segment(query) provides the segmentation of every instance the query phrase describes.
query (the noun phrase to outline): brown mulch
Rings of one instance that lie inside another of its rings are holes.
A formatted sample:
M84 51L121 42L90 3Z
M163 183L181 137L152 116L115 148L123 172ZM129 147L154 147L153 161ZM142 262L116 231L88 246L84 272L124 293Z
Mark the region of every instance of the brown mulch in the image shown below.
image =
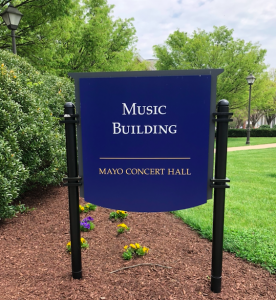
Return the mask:
M111 210L99 207L94 211L81 215L81 219L89 215L94 218L95 230L81 234L89 242L89 248L82 251L82 257L83 279L74 281L71 276L71 256L65 250L67 243L70 239L69 230L68 195L66 187L49 187L45 189L41 188L27 193L20 200L28 206L37 208L36 210L20 215L16 218L0 222L0 300L63 299L100 299L113 300L120 299L133 300L208 299L251 299L276 299L276 276L261 268L236 257L232 254L224 252L223 259L222 292L216 295L210 291L211 250L212 244L207 240L200 238L198 234L181 221L169 213L130 213L125 222L131 229L129 233L118 236L116 232L118 222L112 223L108 218ZM125 245L131 243L139 243L151 248L147 256L128 261L123 260L121 256ZM113 273L109 273L123 267L135 265L142 263L149 263L172 267L168 268L151 265L143 265ZM79 203L84 204L83 198Z

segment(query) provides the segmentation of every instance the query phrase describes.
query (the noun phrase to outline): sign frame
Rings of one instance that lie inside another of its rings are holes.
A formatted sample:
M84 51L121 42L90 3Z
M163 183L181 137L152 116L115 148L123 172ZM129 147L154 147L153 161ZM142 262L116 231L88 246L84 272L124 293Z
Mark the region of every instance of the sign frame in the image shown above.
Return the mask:
M75 83L76 114L80 115L79 116L79 122L77 125L77 137L78 159L79 164L78 167L79 176L83 179L83 158L82 154L83 148L82 138L81 111L80 88L80 78L118 78L141 77L150 77L185 76L192 76L211 75L211 90L210 101L209 134L208 164L208 175L206 178L207 193L207 197L206 201L212 198L212 193L213 189L209 184L210 180L213 176L214 154L214 146L215 128L214 123L212 120L213 113L217 112L216 111L216 96L217 76L223 72L223 69L206 69L202 70L181 70L159 71L142 71L120 72L106 72L84 73L68 73L69 76L74 79ZM80 196L84 198L84 183L80 187Z

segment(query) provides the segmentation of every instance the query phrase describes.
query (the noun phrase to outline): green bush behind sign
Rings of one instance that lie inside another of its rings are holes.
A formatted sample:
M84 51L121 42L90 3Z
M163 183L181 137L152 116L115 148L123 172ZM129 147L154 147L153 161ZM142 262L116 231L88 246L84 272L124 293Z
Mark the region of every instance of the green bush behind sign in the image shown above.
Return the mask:
M12 217L15 213L14 206L10 205L13 199L17 198L20 194L33 187L39 185L57 184L60 183L66 169L65 136L63 127L59 125L58 115L63 112L62 109L65 102L74 102L74 86L68 79L40 73L23 59L6 51L0 50L0 164L0 219Z
M253 137L276 137L276 128L271 129L267 129L263 128L265 129L250 129L250 136ZM247 135L247 129L228 129L228 137L246 137Z

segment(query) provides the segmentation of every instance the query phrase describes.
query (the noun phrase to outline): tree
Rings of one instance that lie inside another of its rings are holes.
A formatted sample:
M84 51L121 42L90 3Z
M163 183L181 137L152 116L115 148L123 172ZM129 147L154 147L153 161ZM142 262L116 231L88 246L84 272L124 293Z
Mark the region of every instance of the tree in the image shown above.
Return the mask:
M133 19L122 20L122 19L113 20L111 14L114 5L108 5L106 0L85 0L81 2L74 0L70 0L70 5L67 11L37 26L31 34L32 38L32 44L18 44L18 54L26 58L34 66L39 70L61 76L66 76L70 72L120 71L146 69L147 67L147 62L139 63L135 60L136 51L133 44L136 42L135 29L132 23ZM53 8L49 8L49 16L52 9ZM44 4L48 7L49 3ZM25 20L25 24L29 20Z
M135 60L136 51L133 44L136 42L135 29L132 23L133 19L122 20L122 19L113 20L111 16L113 5L108 6L106 0L85 0L81 4L75 3L69 14L58 18L52 22L47 23L42 26L37 34L39 41L31 51L17 52L27 58L31 64L42 70L61 76L66 76L70 72L120 71L146 69L147 62L139 63Z
M256 125L259 119L263 116L264 112L262 110L258 109L254 108L256 109L253 109L250 116L250 120L253 128L255 128Z
M58 18L62 16L68 15L71 9L73 9L77 2L76 0L18 0L12 1L4 0L0 0L0 11L3 12L8 6L12 2L13 4L23 15L22 19L16 32L17 39L16 39L18 50L22 53L27 52L36 47L39 42L39 38L37 35L41 29L44 25L52 22ZM11 49L11 43L10 30L6 26L1 17L0 28L0 49Z
M248 102L248 85L245 78L252 72L256 78L267 68L264 61L266 50L260 48L258 44L247 43L243 40L239 39L235 40L232 35L234 30L228 29L224 26L218 27L214 26L213 32L208 32L199 29L190 36L186 33L178 30L169 36L164 45L156 45L153 47L155 55L159 60L156 64L157 69L162 70L185 69L216 69L223 68L224 72L218 76L217 91L217 100L226 99L229 101L231 109L241 108L246 106Z
M233 127L238 129L239 128L242 126L248 115L248 111L244 108L240 109L235 109L233 112L233 122L230 122L229 126L232 128Z
M275 95L276 91L276 87L275 83L271 79L269 73L263 71L256 80L252 86L251 109L251 114L250 118L253 128L256 124L261 116L265 116L269 125L273 119L273 117L269 122L269 117L272 112L272 116L275 109L274 101L273 99Z

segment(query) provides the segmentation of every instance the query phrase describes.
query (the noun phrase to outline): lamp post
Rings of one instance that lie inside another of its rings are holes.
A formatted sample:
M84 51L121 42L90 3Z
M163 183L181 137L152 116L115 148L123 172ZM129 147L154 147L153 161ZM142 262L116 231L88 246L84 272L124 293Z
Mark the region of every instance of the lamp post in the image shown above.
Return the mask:
M249 85L249 99L248 116L248 120L247 133L247 137L246 144L250 144L250 110L251 94L251 87L253 84L256 78L252 75L252 72L250 75L246 77L246 79Z
M11 30L12 42L12 49L14 54L16 54L16 48L15 35L15 31L17 28L23 15L21 12L19 12L17 8L15 8L11 3L8 8L2 13L0 14L8 28L9 29Z

